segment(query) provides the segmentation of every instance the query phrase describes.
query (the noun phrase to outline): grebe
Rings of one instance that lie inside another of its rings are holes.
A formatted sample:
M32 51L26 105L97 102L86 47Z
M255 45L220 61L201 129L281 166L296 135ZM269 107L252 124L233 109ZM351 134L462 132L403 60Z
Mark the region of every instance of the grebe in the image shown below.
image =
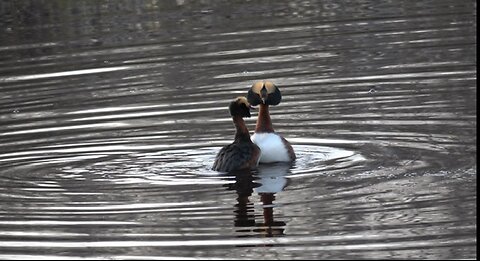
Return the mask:
M250 117L250 105L245 97L239 97L230 103L229 108L234 124L236 128L235 139L233 143L223 147L219 152L216 157L213 167L213 170L227 172L243 169L254 168L258 165L260 154L260 150L258 146L251 141L250 135L244 121L243 117Z
M249 103L253 106L260 105L260 107L257 121L254 135L252 137L252 141L260 147L261 152L260 163L283 162L291 162L295 160L296 156L290 143L284 138L275 132L273 128L269 112L269 105L278 105L281 100L281 92L271 81L260 81L255 83L254 83L248 92L247 97Z

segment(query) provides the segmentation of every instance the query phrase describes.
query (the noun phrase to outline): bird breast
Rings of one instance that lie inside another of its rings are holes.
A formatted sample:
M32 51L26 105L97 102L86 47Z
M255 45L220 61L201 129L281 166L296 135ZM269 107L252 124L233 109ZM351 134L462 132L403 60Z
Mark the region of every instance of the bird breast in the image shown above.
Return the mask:
M281 138L278 134L274 133L255 133L251 138L254 143L257 144L261 151L260 160L258 160L262 163L283 162L287 162L291 161L286 147Z

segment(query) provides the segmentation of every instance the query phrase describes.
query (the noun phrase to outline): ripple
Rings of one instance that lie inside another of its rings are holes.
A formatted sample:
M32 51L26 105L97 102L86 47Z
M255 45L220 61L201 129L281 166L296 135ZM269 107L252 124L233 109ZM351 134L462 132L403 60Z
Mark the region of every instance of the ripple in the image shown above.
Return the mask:
M127 157L119 158L110 161L99 161L94 164L78 168L69 168L67 172L79 173L86 172L94 175L107 176L111 177L111 181L115 183L132 183L139 184L143 182L160 185L211 184L224 184L223 176L211 169L217 152L219 151L221 147L201 147L196 149L179 149L163 150L152 152L138 152L131 154ZM309 145L293 145L295 151L298 159L287 178L301 177L308 175L320 175L324 172L335 171L345 171L365 162L366 159L357 152L333 147ZM120 169L125 173L117 173ZM155 147L148 147L150 150Z
M208 147L203 141L195 144L163 145L154 145L136 146L125 144L114 145L74 144L13 153L5 153L0 155L0 162L11 162L26 161L22 164L2 173L14 173L18 179L21 170L30 167L44 168L52 164L59 170L58 175L77 179L94 178L99 182L111 182L124 185L133 184L137 186L141 184L170 185L203 184L225 184L225 177L211 169L216 155L221 147L210 146L214 143L221 144L229 143L225 141L208 142ZM277 171L287 178L294 178L315 175L322 175L333 172L353 170L367 160L359 152L330 146L310 145L301 145L296 143L308 143L351 144L356 142L345 140L337 140L299 138L291 140L298 159L286 175L287 170ZM21 178L26 179L27 175Z

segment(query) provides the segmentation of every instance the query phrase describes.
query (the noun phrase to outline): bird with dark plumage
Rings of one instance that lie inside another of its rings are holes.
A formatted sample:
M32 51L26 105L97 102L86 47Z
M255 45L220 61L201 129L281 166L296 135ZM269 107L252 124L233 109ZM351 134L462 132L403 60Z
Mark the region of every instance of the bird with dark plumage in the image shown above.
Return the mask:
M250 105L245 97L239 97L230 103L229 107L230 115L232 116L233 122L236 128L235 138L233 143L223 147L218 153L214 162L213 169L217 171L228 172L236 170L254 168L258 165L260 154L260 150L258 146L251 141L250 135L243 118L251 116L250 111L251 106Z
M269 112L269 106L278 105L282 98L280 90L270 81L261 81L254 83L247 93L247 101L253 106L259 105L260 108L258 116L254 135L251 138L254 143L258 145L261 151L260 159L260 163L283 162L291 162L295 160L296 156L290 143L284 138L275 132L273 128L271 118Z

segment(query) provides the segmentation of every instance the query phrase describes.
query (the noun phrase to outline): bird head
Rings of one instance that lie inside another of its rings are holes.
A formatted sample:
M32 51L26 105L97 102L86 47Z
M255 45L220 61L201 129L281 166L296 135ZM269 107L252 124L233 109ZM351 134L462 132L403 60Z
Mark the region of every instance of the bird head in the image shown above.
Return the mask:
M245 97L237 97L236 99L231 102L230 101L229 109L231 116L251 117L250 111L251 107L251 106Z
M252 85L247 94L247 99L250 104L254 106L261 104L270 105L278 105L281 100L281 93L279 89L270 81L258 81Z

